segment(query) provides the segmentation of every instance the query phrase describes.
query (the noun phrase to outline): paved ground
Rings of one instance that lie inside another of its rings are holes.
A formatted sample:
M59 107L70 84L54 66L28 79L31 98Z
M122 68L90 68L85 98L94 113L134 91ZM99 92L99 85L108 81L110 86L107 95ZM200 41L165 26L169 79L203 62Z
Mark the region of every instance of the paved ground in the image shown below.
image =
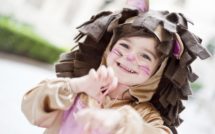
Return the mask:
M0 53L0 81L1 85L0 90L0 103L1 107L0 112L0 134L42 134L43 129L30 125L22 113L20 109L21 102L23 94L29 90L32 86L44 79L49 78L54 78L55 76L54 70L52 66L43 64L38 62L34 61L21 57ZM214 134L215 132L214 126L215 122L215 117L213 112L215 109L211 109L213 105L213 99L209 100L208 98L212 98L211 94L214 93L214 89L212 92L210 85L209 87L206 86L207 88L204 93L199 95L200 100L202 95L202 101L190 101L186 104L188 108L182 113L182 117L185 121L178 129L180 134L188 134L192 133L199 134ZM211 71L205 74L207 79L208 83L214 80L210 78L215 74L213 70L215 66L204 70ZM209 84L213 87L214 84ZM199 72L203 74L205 72Z
M54 72L52 67L24 58L16 57L18 56L7 55L0 53L0 81L1 85L0 90L0 102L1 106L0 115L0 133L3 134L41 134L43 129L38 128L31 125L30 125L24 117L20 109L21 102L23 94L31 87L35 84L42 80L42 79L47 78L55 77L53 72Z

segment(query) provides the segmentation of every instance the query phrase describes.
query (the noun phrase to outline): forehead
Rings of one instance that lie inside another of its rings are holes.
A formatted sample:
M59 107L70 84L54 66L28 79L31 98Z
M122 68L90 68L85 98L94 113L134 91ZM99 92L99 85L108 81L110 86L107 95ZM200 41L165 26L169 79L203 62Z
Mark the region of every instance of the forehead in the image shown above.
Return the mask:
M118 40L119 41L123 41L131 44L133 48L134 47L147 48L154 48L156 47L158 43L156 39L153 37L138 36L134 36L132 37L124 37Z

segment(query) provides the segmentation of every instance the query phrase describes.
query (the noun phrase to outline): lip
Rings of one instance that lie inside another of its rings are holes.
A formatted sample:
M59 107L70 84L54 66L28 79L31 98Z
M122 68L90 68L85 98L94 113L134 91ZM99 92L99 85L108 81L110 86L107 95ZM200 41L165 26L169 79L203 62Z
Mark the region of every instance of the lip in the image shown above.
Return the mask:
M135 70L131 69L124 65L118 62L116 62L117 65L120 69L121 70L127 73L132 74L137 74L137 72Z

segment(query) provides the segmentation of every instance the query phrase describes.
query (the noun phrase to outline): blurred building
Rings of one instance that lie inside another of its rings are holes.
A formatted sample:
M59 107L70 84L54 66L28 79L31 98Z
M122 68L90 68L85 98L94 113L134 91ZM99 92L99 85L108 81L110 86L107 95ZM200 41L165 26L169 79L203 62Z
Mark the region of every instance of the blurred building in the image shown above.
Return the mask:
M71 45L72 41L75 31L75 27L84 21L89 19L90 15L95 14L103 3L103 1L89 0L14 0L0 0L0 14L3 15L12 16L17 19L24 22L31 24L34 28L37 33L50 41L60 45L67 46Z
M126 0L0 0L0 14L12 16L22 21L32 24L37 32L44 37L51 41L64 46L69 46L72 44L72 40L77 31L75 29L76 26L89 19L91 15L95 14L102 10L118 10L123 7ZM195 32L200 33L201 37L206 38L210 37L211 33L215 34L214 30L209 27L215 22L215 17L211 13L215 13L215 9L209 0L205 0L203 4L202 1L188 0L166 0L164 1L150 0L150 6L152 9L163 10L167 9L167 10L183 12L196 23ZM204 4L204 7L201 5Z

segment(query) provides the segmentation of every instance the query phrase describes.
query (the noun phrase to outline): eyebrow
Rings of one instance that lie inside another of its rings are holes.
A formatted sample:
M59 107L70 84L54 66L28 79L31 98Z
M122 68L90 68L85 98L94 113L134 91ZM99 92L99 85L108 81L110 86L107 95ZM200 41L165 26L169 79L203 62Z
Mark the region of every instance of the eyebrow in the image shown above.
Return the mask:
M146 51L152 55L156 60L158 57L155 53L150 50L146 48L144 48L145 50ZM131 44L132 43L129 39L125 38L120 39L128 42Z

